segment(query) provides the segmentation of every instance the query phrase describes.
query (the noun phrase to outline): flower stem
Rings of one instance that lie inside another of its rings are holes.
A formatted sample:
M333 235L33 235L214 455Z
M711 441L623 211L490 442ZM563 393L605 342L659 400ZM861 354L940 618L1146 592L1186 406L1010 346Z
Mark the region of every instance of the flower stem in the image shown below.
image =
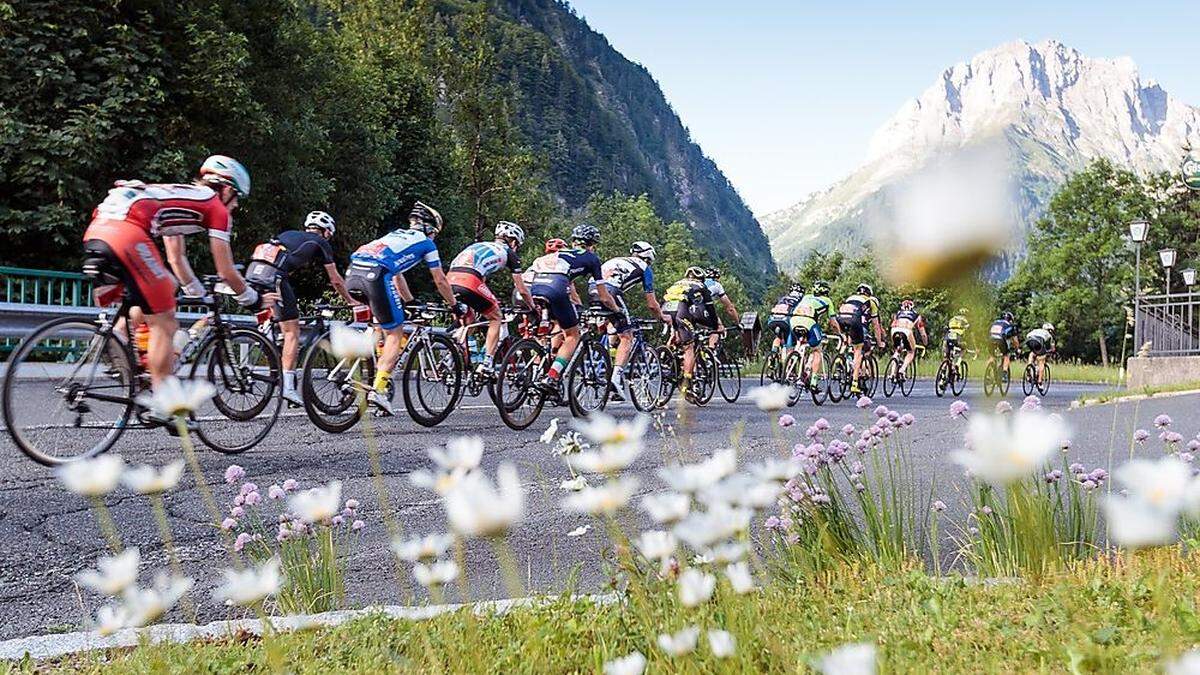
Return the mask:
M109 546L113 553L120 553L123 549L123 544L121 540L120 534L108 508L101 497L93 495L90 499L101 531L105 537Z
M168 521L162 494L158 492L148 495L163 545L168 558L169 566L173 575L177 577L183 577L181 566L173 542L172 532ZM182 602L185 611L194 623L198 621L197 609L190 596L190 592L183 595Z
M175 415L175 421L176 427L182 448L198 489L212 519L212 523L222 535L225 542L225 549L236 569L241 569L242 563L240 556L234 551L230 534L221 528L222 514L210 489L199 463L186 421L182 415Z
M489 539L498 560L507 592L510 598L517 599L525 596L525 592L520 579L519 569L517 565L515 555L505 536L501 535Z

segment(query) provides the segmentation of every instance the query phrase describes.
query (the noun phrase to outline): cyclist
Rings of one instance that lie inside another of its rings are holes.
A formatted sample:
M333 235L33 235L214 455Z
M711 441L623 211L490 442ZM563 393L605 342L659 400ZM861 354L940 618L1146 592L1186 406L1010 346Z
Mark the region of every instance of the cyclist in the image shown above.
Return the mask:
M828 295L830 291L830 285L821 279L812 284L811 292L805 295L796 309L792 325L792 331L798 342L806 339L810 348L809 364L810 380L809 385L814 388L817 386L822 367L822 350L824 338L821 327L822 323L827 324L833 333L840 335L842 330L832 313L832 302Z
M177 288L188 298L204 297L206 290L186 259L185 235L207 232L210 250L218 275L234 290L237 303L246 308L260 305L259 293L247 284L234 265L230 244L233 211L250 192L250 177L247 170L233 158L215 154L204 161L193 184L148 184L135 180L119 180L95 209L83 238L84 252L90 257L103 259L115 270L130 293L134 307L129 318L135 326L145 322L149 329L147 368L155 387L172 373L174 366L173 338L178 328L175 312ZM161 236L166 252L169 271L153 240ZM272 294L260 302L271 305L276 296Z
M386 414L394 414L387 391L393 369L398 361L404 340L403 323L405 319L404 303L414 300L403 273L424 261L439 293L457 317L466 315L466 307L457 301L441 266L438 250L433 240L443 228L443 217L434 209L418 200L410 212L408 229L398 229L358 248L352 255L345 286L353 298L368 303L374 316L385 335L383 350L378 359L376 374L368 400Z
M928 345L928 336L926 330L924 317L917 311L914 301L910 299L901 300L899 311L894 314L890 330L894 348L905 350L905 357L902 365L896 374L896 382L903 382L905 373L915 357L916 336L919 335L921 345Z
M571 231L572 246L538 257L530 268L535 272L532 295L548 307L551 320L558 322L564 336L556 352L556 356L544 378L537 385L546 393L557 391L559 380L580 341L579 316L577 306L581 304L573 280L588 274L593 282L602 280L601 263L594 249L600 240L600 232L594 225L580 224ZM605 285L597 285L597 294L602 305L614 312L620 311Z
M1055 335L1055 326L1051 323L1047 322L1037 329L1031 330L1025 337L1025 347L1029 352L1028 363L1033 364L1036 358L1038 368L1038 382L1044 381L1046 358L1056 352Z
M773 350L783 349L780 355L781 361L785 359L795 343L792 334L794 326L794 314L805 295L805 289L801 283L793 283L786 294L780 296L770 310L767 326L768 330L775 335L772 345Z
M740 314L720 282L721 270L713 265L705 269L706 276L704 282L714 299L714 304L719 302L733 322L734 327L740 325ZM715 324L714 332L709 338L709 347L715 349L724 330L719 317L714 313Z
M955 351L965 350L967 335L970 327L969 318L969 310L964 307L958 310L948 323L944 341L944 354L948 360L953 359Z
M870 328L877 344L884 342L879 316L880 312L879 303L870 285L863 283L856 288L856 292L848 297L839 308L838 321L841 330L847 337L853 349L852 384L850 393L855 395L860 394L859 376L864 349Z
M709 286L705 282L708 273L703 267L691 266L685 272L684 278L671 285L664 293L663 311L669 315L675 332L675 339L683 350L682 367L683 373L680 387L686 399L694 402L691 386L695 363L694 327L698 324L715 330L718 323L714 298Z
M488 320L488 327L485 339L484 358L478 369L485 376L491 376L494 368L495 350L500 338L502 319L499 302L486 283L488 276L503 268L510 271L516 292L527 305L532 306L533 300L524 282L518 252L525 239L525 232L518 224L501 220L495 227L495 241L473 243L460 252L451 262L448 280L456 297Z
M670 319L662 310L654 291L654 278L651 266L656 257L656 251L650 243L636 240L630 247L628 256L620 256L604 262L601 268L602 281L589 283L589 301L595 305L599 300L597 286L604 285L619 308L618 312L611 315L609 322L618 335L618 345L610 383L613 398L618 401L624 400L624 370L633 347L632 319L623 295L625 291L640 286L647 306L651 313L668 323Z
M295 292L289 280L289 275L319 259L332 286L344 300L353 305L358 303L347 293L344 280L337 268L329 241L336 232L336 223L331 215L322 211L313 211L306 216L302 230L290 230L282 232L268 242L257 246L247 267L246 280L262 291L278 289L280 299L273 310L283 337L282 359L283 377L282 398L296 405L303 405L303 400L295 388L297 363L300 347L299 305Z
M992 352L988 360L989 365L995 362L996 357L1001 357L1003 371L1007 372L1010 368L1011 356L1014 350L1019 349L1018 325L1012 312L1005 311L992 324L989 331L989 336L992 347Z

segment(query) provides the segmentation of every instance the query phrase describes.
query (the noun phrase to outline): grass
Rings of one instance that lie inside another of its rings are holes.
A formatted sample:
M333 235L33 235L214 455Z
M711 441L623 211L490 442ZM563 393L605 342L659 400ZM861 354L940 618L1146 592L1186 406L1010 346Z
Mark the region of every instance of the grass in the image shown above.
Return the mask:
M778 582L755 594L736 597L722 584L717 601L706 609L683 610L666 591L651 599L631 597L627 605L600 605L562 598L542 606L479 617L461 611L421 622L395 620L379 614L334 628L278 635L273 645L284 652L288 670L300 673L349 672L598 672L603 662L638 649L649 658L648 672L804 672L813 659L842 644L860 640L878 644L881 672L1150 672L1200 641L1200 620L1196 608L1200 585L1194 573L1197 557L1186 557L1170 546L1115 563L1094 560L1038 582L980 584L960 578L938 579L917 571L885 572L878 568L845 567L793 584ZM245 635L224 640L181 645L161 644L104 653L88 653L36 666L39 672L133 673L169 671L179 672L237 673L268 670L263 642ZM656 625L674 631L691 624L723 627L736 635L738 649L732 659L716 661L701 634L701 646L691 655L670 658L655 646ZM14 672L33 672L33 663L9 665Z
M1077 400L1081 402L1085 401L1096 401L1100 403L1106 403L1122 397L1134 395L1151 395L1174 392L1189 391L1200 389L1200 381L1185 382L1167 385L1149 386L1133 389L1110 389L1097 393L1081 395Z

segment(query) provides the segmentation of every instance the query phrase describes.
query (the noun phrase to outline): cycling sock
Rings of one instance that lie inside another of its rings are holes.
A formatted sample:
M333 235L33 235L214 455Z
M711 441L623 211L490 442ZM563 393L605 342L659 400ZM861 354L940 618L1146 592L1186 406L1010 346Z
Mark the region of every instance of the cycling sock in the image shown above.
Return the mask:
M283 389L290 391L295 389L296 373L294 370L283 371Z
M490 369L494 366L494 354L485 354L483 359L482 364L485 368Z
M567 359L560 356L555 358L548 372L548 376L553 379L557 379L567 364Z
M384 370L379 370L376 375L373 385L373 389L378 392L384 393L390 380L391 372Z

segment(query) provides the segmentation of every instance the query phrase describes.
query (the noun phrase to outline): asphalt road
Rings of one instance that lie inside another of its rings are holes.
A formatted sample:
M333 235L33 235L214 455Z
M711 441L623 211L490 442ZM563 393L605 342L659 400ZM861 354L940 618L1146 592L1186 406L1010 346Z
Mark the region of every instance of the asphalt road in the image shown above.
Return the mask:
M511 538L528 590L560 591L571 583L580 591L599 590L605 578L599 554L607 541L600 525L575 538L567 533L589 523L589 517L561 512L559 483L569 476L567 469L538 438L552 417L567 418L566 409L549 410L534 428L520 433L507 430L483 398L466 404L437 429L427 429L401 418L381 420L377 426L382 443L384 474L397 517L409 534L445 531L444 513L434 493L410 485L408 473L430 466L424 450L462 433L481 435L488 445L482 463L490 476L501 461L517 463L527 490L527 517ZM0 571L0 640L80 626L100 600L75 586L71 576L106 552L102 537L85 500L60 488L52 472L25 459L6 436L0 439L0 540L4 544ZM236 461L262 489L292 477L307 487L338 479L344 481L344 498L359 498L367 525L349 558L348 586L351 605L410 602L411 576L399 583L372 482L363 439L357 429L342 435L329 435L314 428L303 415L294 412L281 420L264 443L236 458L201 449L200 462L219 500L227 504L236 493L221 480L225 467ZM670 461L692 461L730 444L730 435L745 426L740 444L746 461L782 454L773 423L744 399L735 404L714 403L682 421L667 418L682 443L665 444L657 435L630 471L641 477L641 493L662 488L654 470ZM1073 458L1089 466L1109 466L1110 455L1120 460L1129 454L1129 437L1137 426L1149 428L1156 413L1171 413L1185 437L1195 433L1196 395L1065 411L1073 399L1094 387L1056 383L1044 405L1063 412L1074 431ZM962 474L946 457L960 446L965 423L948 418L949 399L935 398L930 381L921 381L911 398L877 399L915 416L912 458L921 481L937 479L936 497L956 508ZM224 562L219 536L205 524L205 509L188 475L167 498L170 520L188 573L198 580L193 596L201 605L201 620L227 618L229 611L208 599ZM166 564L147 501L122 490L107 499L127 545L139 545L143 554L143 579ZM177 442L161 430L128 432L115 450L131 463L165 464L181 455ZM822 415L836 428L846 423L863 424L874 416L847 403L816 408L806 401L791 410L799 423L783 432L789 444L799 441L807 424ZM505 596L491 548L481 544L467 550L472 599ZM977 406L995 405L975 398L977 391L968 390L967 399ZM620 416L633 413L625 403L613 411ZM1021 395L1011 392L1009 402L1019 406Z

